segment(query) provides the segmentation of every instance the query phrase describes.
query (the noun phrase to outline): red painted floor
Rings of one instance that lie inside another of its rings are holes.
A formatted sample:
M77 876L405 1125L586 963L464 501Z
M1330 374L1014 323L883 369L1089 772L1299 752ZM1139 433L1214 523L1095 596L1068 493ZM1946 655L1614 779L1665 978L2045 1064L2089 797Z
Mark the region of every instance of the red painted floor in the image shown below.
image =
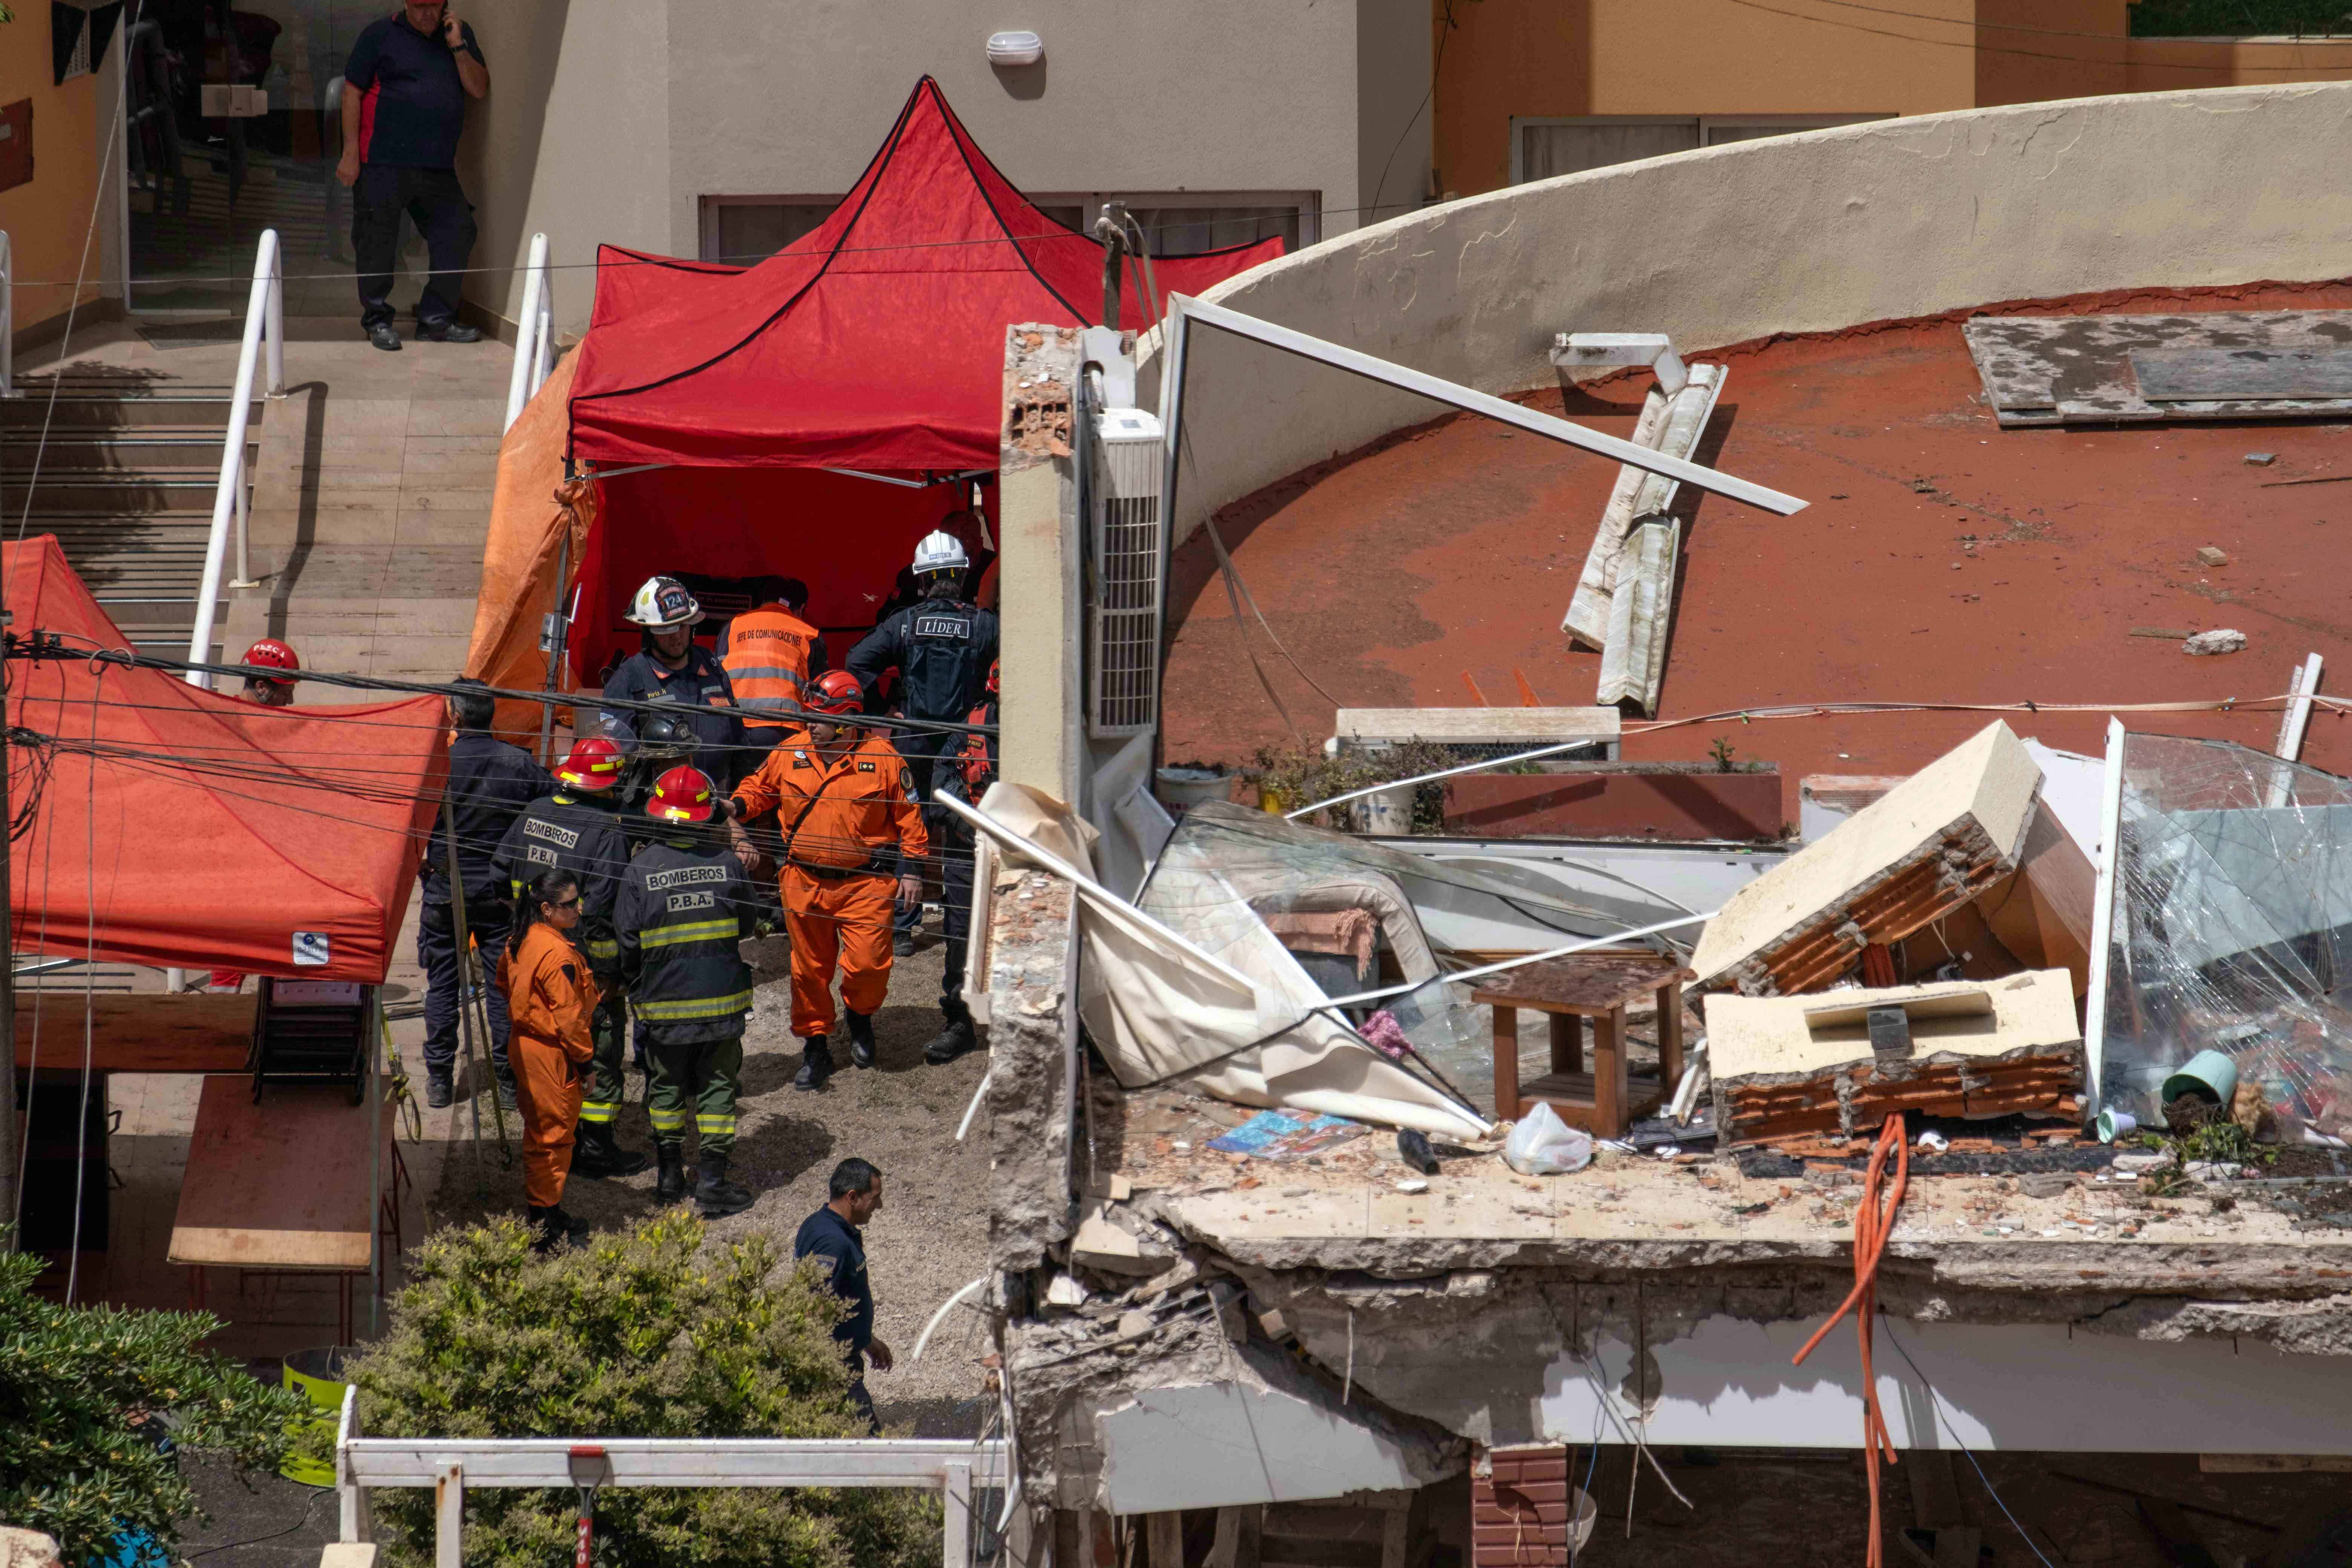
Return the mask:
M1813 502L1786 520L1709 496L1691 514L1659 718L1667 721L1749 707L1815 701L2136 703L2275 697L2309 651L2328 661L2322 691L2352 694L2352 484L2263 489L2280 480L2352 471L2352 425L2304 423L2003 432L1994 424L1957 321L1934 321L1738 349L1702 460ZM1241 574L1304 678L1254 625L1246 647L1202 533L1179 550L1173 574L1167 758L1238 762L1290 733L1252 667L1248 647L1310 744L1330 735L1333 707L1473 704L1465 671L1495 704L1517 703L1516 670L1549 705L1592 701L1600 656L1570 649L1559 626L1616 470L1608 461L1467 415L1387 438L1227 508L1220 525ZM1803 774L1912 772L1990 721L1958 711L1708 721L1628 737L1628 760L1702 760L1721 737L1739 758L1779 762L1790 821ZM2131 728L2272 745L2279 719L2271 711L2125 715ZM2261 289L2099 309L2346 308L2352 289ZM1569 416L1611 434L1629 435L1647 375L1639 372L1580 395ZM2010 717L2012 727L2062 748L2098 752L2105 710ZM2245 652L2205 658L2128 632L2146 626L2246 632ZM2304 760L2336 773L2352 772L2352 724L2315 711ZM2229 552L2228 565L2201 567L2194 552L2210 544ZM1561 413L1553 389L1527 401ZM2242 460L2255 450L2278 454L2269 468Z

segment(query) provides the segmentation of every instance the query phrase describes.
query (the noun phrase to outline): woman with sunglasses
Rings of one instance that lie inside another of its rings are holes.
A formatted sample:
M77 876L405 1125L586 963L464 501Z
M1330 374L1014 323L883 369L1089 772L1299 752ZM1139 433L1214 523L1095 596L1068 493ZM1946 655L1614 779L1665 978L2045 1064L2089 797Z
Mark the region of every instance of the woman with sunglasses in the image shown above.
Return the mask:
M572 933L582 921L580 883L570 870L545 870L529 884L517 907L499 976L508 997L510 1023L509 1052L523 1120L525 1188L535 1251L549 1252L562 1241L583 1242L590 1230L587 1222L570 1216L561 1205L594 1048L592 1024L600 995L586 957L574 944Z

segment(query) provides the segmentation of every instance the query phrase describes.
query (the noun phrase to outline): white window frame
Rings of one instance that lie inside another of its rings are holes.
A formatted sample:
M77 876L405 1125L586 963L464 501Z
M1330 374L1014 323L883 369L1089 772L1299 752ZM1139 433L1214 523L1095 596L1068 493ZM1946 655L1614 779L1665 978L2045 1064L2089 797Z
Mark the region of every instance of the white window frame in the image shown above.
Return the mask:
M1698 134L1698 151L1708 148L1710 132L1721 128L1771 128L1783 131L1823 129L1898 118L1893 111L1832 113L1648 114L1563 116L1511 116L1509 122L1509 183L1514 185L1526 184L1523 131L1528 128L1660 125L1694 127Z
M846 196L845 191L827 194L785 195L744 195L705 193L698 197L698 258L717 264L720 243L719 213L723 207L818 205L836 205ZM753 262L735 261L722 264L746 266Z

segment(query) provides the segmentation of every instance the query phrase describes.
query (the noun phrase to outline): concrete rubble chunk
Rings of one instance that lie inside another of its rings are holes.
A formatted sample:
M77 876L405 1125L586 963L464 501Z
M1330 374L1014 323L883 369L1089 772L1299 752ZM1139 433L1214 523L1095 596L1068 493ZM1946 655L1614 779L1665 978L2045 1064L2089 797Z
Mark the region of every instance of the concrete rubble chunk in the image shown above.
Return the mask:
M2216 547L2201 547L2196 552L2197 559L2201 564L2217 567L2227 564L2231 559L2227 552Z
M2213 629L2196 634L2182 643L2182 653L2191 656L2214 656L2229 654L2242 650L2247 645L2247 637L2242 631L2232 629Z
M2042 773L2009 727L1996 721L1735 894L1706 928L1692 960L1695 993L1734 991L1751 995L1790 995L1831 984L1855 967L1865 944L1895 942L1972 900L2015 871L2030 828Z

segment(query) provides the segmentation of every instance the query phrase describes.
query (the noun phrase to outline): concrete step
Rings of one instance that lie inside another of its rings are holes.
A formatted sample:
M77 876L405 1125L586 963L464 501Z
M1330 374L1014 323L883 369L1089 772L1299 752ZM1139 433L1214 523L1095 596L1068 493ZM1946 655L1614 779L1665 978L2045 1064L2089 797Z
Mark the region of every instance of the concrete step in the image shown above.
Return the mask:
M86 430L161 426L226 427L233 400L233 387L180 386L167 383L152 387L124 388L113 383L64 384L52 395L47 383L39 380L19 380L13 396L0 399L0 430ZM250 426L258 426L266 400L256 395L248 417Z
M216 475L225 447L225 430L186 426L124 426L107 431L50 431L45 436L36 430L0 429L0 474L30 476L37 460L40 476L88 470L158 473L174 477L207 472ZM258 458L260 444L258 428L250 430L247 443L248 465Z
M22 511L30 499L36 511L54 514L63 512L145 514L200 511L209 514L217 490L217 474L191 469L178 473L121 473L89 469L44 473L35 481L15 473L0 473L0 507L11 513Z

